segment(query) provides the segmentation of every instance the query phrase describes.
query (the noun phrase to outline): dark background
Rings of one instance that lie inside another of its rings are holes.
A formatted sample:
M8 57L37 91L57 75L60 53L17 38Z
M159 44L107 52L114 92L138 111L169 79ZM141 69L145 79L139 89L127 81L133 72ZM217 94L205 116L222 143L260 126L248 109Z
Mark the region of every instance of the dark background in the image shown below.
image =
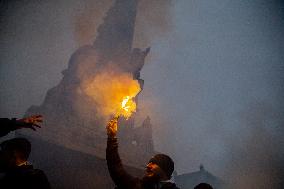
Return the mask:
M284 72L284 6L283 1L250 0L252 1L206 0L196 1L192 0L166 1L141 0L136 24L135 45L143 48L151 46L151 52L142 71L142 77L146 82L139 101L141 117L151 115L156 150L170 154L175 160L178 173L190 172L198 169L199 164L203 163L206 169L218 176L234 183L235 188L275 188L283 178L284 144L283 130L284 116L283 88ZM21 0L7 0L0 3L0 80L1 84L0 101L0 117L21 117L29 106L41 104L47 90L57 84L62 77L61 71L66 68L71 54L80 46L92 43L96 35L96 27L100 24L105 13L113 1L86 0L82 1L69 0L51 1Z

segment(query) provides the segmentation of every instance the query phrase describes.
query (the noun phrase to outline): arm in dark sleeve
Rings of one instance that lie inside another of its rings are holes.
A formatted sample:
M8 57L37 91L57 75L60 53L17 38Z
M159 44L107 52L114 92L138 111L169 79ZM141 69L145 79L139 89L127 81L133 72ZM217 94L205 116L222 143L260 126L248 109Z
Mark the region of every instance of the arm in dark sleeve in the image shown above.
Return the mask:
M17 129L17 127L18 123L17 123L16 119L0 118L0 137L2 137L6 135L11 131L13 131Z
M125 171L118 153L118 145L117 138L113 138L109 137L107 141L106 158L109 172L112 179L115 183L118 188L125 188L130 189L134 188L138 181L138 178L136 178L130 175Z
M37 169L34 174L33 183L33 187L31 188L40 189L48 189L52 188L50 186L50 184L46 176L43 171Z
M17 186L20 186L22 183L22 188L37 189L51 189L50 184L45 174L42 170L36 169L29 169L27 170L23 170L21 174L21 183L18 183Z

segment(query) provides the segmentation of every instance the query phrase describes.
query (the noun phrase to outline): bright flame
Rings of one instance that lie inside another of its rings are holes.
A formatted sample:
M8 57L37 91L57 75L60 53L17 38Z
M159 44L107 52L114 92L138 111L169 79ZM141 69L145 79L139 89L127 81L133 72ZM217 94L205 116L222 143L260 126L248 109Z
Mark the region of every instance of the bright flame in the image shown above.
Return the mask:
M136 111L136 103L131 99L135 97L130 98L132 97L128 96L125 96L127 97L124 97L121 103L121 111L118 112L117 115L121 115L125 117L127 120L131 115L132 113Z
M136 104L133 100L140 91L140 86L137 80L134 80L131 74L125 73L108 73L104 72L99 74L95 77L83 83L82 88L85 93L94 100L96 108L98 111L98 113L106 118L109 118L109 116L124 116L127 120L131 115L132 113L136 111Z
M127 113L129 110L130 106L126 106L126 105L130 98L131 97L127 96L123 99L122 104L122 109L124 109Z

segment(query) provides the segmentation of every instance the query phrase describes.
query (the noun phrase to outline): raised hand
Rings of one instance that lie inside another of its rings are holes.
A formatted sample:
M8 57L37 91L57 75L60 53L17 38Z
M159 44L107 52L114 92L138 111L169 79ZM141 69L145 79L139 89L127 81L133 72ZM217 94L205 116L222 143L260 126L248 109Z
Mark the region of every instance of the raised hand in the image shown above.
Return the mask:
M42 127L38 124L42 123L43 119L43 116L41 115L32 115L32 116L24 118L18 120L16 121L20 124L18 124L18 128L17 129L25 128L29 128L35 131L37 127L38 128L40 128Z

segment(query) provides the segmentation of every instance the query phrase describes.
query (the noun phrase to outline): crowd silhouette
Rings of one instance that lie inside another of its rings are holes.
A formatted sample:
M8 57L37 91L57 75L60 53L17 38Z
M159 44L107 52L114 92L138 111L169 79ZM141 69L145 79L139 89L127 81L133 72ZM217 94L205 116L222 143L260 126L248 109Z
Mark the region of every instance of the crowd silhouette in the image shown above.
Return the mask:
M125 170L118 152L118 141L117 137L118 127L118 118L111 119L106 127L107 135L107 143L106 154L107 166L111 177L116 186L116 189L180 189L170 180L174 169L174 162L167 154L157 154L152 157L146 166L144 175L142 178L134 177ZM3 141L0 145L1 149L0 154L0 171L2 175L0 178L0 188L3 189L29 188L30 189L50 189L51 187L46 175L42 170L34 168L28 161L31 150L31 144L26 138L14 138ZM6 136L9 132L24 128L36 131L36 129L41 127L40 124L43 120L42 115L34 115L21 119L16 119L0 118L0 137ZM213 189L213 187L206 183L201 183L194 187L194 189Z

